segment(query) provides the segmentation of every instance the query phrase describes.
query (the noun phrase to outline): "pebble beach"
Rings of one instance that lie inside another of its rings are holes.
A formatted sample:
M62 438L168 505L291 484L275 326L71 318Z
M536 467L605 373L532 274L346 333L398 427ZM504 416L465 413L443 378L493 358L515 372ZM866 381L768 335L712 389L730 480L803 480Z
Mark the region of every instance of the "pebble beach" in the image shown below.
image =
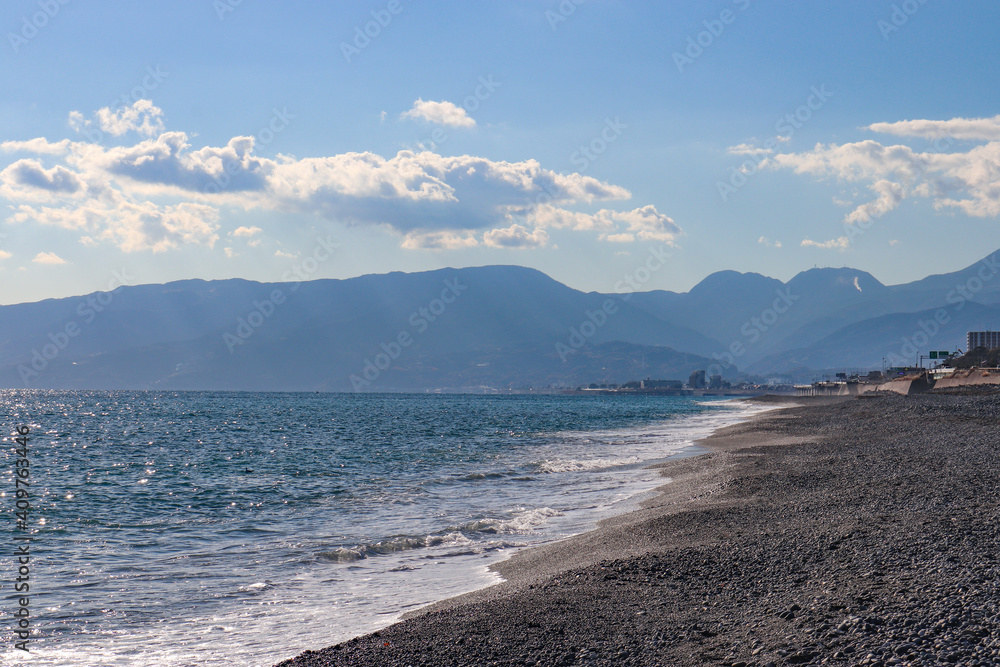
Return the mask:
M770 412L720 431L699 444L707 453L669 461L660 470L669 481L637 511L604 521L596 531L521 552L493 567L506 579L501 584L434 605L386 629L279 663L280 667L444 665L725 665L733 667L780 665L992 665L1000 663L1000 428L1000 395L873 395L849 399L819 400Z

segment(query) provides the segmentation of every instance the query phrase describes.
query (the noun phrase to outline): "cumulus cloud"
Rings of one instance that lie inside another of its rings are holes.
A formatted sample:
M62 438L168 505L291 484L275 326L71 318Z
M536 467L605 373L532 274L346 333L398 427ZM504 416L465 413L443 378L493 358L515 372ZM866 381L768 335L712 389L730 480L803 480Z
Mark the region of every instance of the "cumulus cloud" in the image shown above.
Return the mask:
M194 146L187 133L161 130L162 112L150 105L135 103L130 109L97 114L102 129L110 133L133 131L143 136L115 147L79 141L37 139L0 144L4 152L34 154L11 162L0 173L0 194L12 204L14 221L57 226L80 231L82 243L113 242L125 251L163 251L187 244L213 245L220 237L220 211L268 211L318 216L339 224L374 226L395 232L405 248L535 247L547 244L549 228L589 231L606 241L671 240L680 230L672 219L647 206L627 211L602 209L595 213L578 212L573 207L631 199L628 189L577 173L561 173L542 167L536 160L497 161L471 155L445 156L428 151L402 151L387 157L366 151L300 159L282 154L272 159L255 155L255 138L237 135L222 146ZM259 227L239 227L227 234L258 243ZM85 126L89 122L77 113L70 121Z
M674 220L656 210L655 206L651 205L625 212L603 209L593 214L569 211L556 207L547 205L538 207L529 218L536 226L579 231L596 230L600 232L599 239L610 242L657 241L672 242L681 231Z
M872 139L843 145L817 145L813 150L801 153L778 154L766 159L765 164L773 168L783 168L818 178L865 184L874 195L874 199L856 207L843 218L846 224L866 223L893 210L904 200L913 197L927 198L938 210L956 210L975 217L994 217L1000 214L1000 141L991 141L962 152L921 152L904 145L884 145ZM965 119L956 119L952 121L920 121L941 130L968 138L990 136L986 128L994 119L978 123ZM927 125L909 125L918 121L905 121L901 123L877 124L869 127L891 126L899 133L917 134L926 130Z
M42 154L61 155L66 153L70 145L70 141L66 139L56 142L51 142L43 138L37 138L27 141L7 141L0 143L0 149L6 152L26 152L38 155Z
M879 217L895 209L903 198L904 194L903 185L883 179L871 184L870 189L878 198L854 209L844 220L849 223L863 223Z
M982 141L991 141L1000 140L1000 115L990 118L973 119L959 118L948 120L912 120L893 122L874 123L864 128L874 132L899 136L918 137L931 139L944 138L951 138L959 140Z
M781 248L782 246L781 241L773 241L773 242L764 236L759 236L757 243L768 247Z
M117 137L121 136L130 131L149 137L161 132L165 129L162 110L155 106L150 100L141 99L128 106L112 110L109 106L99 109L96 114L97 125L103 131ZM71 112L69 121L71 126L80 132L88 123L79 112Z
M808 239L804 239L801 243L801 247L813 247L825 249L833 249L843 251L849 247L850 243L849 238L845 236L823 242L818 242Z
M618 212L607 210L600 211L597 215L602 216L621 228L623 227L625 231L605 236L606 240L621 242L630 242L635 240L672 242L681 230L671 218L658 212L652 204L626 212Z
M39 252L32 260L33 263L56 265L67 263L53 252Z
M447 101L426 101L419 99L414 102L413 108L401 114L402 118L420 119L437 124L456 127L476 127L476 122L467 113L465 109Z
M530 231L521 225L515 224L507 228L490 230L484 234L484 244L490 247L503 248L532 248L545 246L549 239L548 233L543 229L537 229Z
M60 165L47 169L37 160L23 159L15 162L0 172L0 193L9 198L23 197L47 199L51 195L67 195L77 193L83 186L81 179L73 172Z
M479 243L472 232L436 231L430 232L411 232L406 235L402 243L402 247L409 249L453 250L478 246Z
M760 147L750 143L742 143L728 148L727 150L730 154L737 155L745 155L754 156L766 154L771 154L774 152L773 148Z
M111 241L127 252L146 250L161 252L185 244L213 246L218 239L217 228L218 212L213 208L199 204L184 202L174 205L159 206L151 202L132 202L114 193L102 199L93 199L77 206L67 207L55 207L20 205L10 219L17 223L35 222L88 233L85 239Z
M0 260L8 259L9 258L13 256L12 253L2 250L0 250Z

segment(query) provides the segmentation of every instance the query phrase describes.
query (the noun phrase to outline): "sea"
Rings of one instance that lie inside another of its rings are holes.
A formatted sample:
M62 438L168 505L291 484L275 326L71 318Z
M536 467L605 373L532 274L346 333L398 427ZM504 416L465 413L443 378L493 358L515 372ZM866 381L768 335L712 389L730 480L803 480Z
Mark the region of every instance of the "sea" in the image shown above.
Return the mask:
M602 518L630 510L667 480L649 465L690 452L694 441L767 408L743 401L681 396L272 393L0 390L0 417L6 425L0 456L0 663L63 666L265 666L384 627L421 606L499 582L489 566L521 549L590 530ZM18 426L29 428L27 452L14 440ZM29 653L16 647L26 621ZM15 592L14 586L23 575L30 592Z

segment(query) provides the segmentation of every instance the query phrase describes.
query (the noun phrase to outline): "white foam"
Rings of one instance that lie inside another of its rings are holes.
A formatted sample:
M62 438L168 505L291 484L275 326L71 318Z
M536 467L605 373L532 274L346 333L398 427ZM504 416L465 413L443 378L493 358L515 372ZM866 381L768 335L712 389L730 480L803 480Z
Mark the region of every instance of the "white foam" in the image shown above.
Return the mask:
M548 473L574 472L605 469L637 463L641 460L638 456L625 456L617 458L571 459L563 460L558 459L541 461L535 464L539 472Z
M522 509L512 517L506 518L486 518L474 521L463 526L463 530L470 532L506 534L526 533L543 526L551 517L562 516L563 512L547 507L531 509Z

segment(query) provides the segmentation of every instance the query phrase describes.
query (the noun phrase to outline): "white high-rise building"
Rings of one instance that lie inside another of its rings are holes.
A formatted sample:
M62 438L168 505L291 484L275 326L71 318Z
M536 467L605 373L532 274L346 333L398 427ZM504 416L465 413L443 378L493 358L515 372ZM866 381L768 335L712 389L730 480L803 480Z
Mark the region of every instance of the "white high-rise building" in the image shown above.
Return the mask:
M996 331L980 331L978 332L967 332L967 352L978 347L984 347L988 349L1000 348L1000 332Z

